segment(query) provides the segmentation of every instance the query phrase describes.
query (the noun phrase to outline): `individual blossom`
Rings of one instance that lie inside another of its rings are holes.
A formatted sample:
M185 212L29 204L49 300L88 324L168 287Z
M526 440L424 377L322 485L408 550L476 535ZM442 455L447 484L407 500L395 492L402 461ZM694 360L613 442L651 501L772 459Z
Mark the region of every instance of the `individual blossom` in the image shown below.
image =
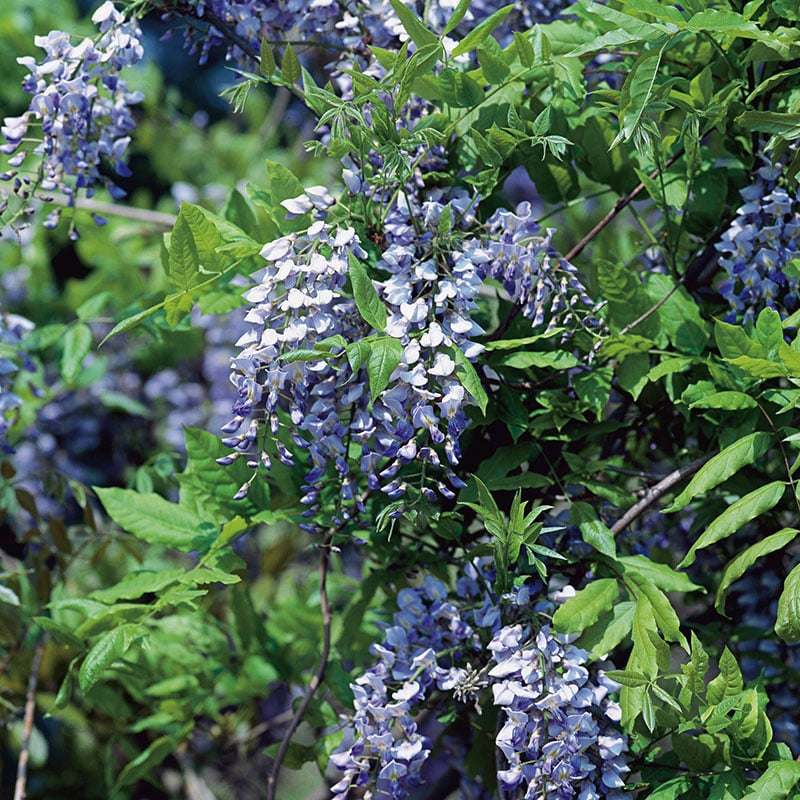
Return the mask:
M800 273L788 266L800 253L800 199L795 190L790 194L781 182L782 168L768 163L757 169L754 183L740 191L745 203L738 209L736 217L715 245L720 254L719 263L727 275L717 288L733 309L726 319L733 321L740 319L752 321L760 310L766 307L778 310L784 317L798 309L798 288L800 284Z
M32 179L18 177L17 168L26 163L31 145L33 155L40 157L42 174L40 187L46 191L59 190L68 197L70 206L81 189L90 197L94 183L104 183L115 197L122 191L101 174L102 162L107 160L119 176L131 174L123 160L135 123L130 107L142 99L141 92L130 92L120 72L141 60L143 53L138 26L125 18L108 0L94 13L92 20L99 28L100 34L96 41L88 37L73 45L69 34L57 30L35 38L36 45L44 49L46 55L38 64L33 57L22 57L17 60L30 71L23 81L23 88L32 98L28 109L22 116L6 118L1 130L5 141L0 151L11 156L9 163L14 169L1 177L14 180L15 189L22 194L28 194Z

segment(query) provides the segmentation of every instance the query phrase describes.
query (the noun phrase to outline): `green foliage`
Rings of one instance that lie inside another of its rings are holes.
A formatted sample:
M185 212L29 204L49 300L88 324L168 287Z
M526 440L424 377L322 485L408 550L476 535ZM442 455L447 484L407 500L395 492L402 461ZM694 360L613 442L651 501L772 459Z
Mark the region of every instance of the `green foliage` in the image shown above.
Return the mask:
M300 527L309 455L287 434L281 439L295 462L280 463L274 443L255 442L254 455L221 465L230 452L215 433L186 427L184 455L157 453L147 432L160 411L123 392L102 392L94 407L141 426L141 441L121 480L91 489L51 469L44 496L33 491L4 454L0 505L11 536L0 589L0 642L9 652L2 696L10 717L22 715L32 652L45 640L38 706L71 732L81 783L99 797L138 798L146 781L166 794L169 774L197 775L193 761L250 763L260 785L277 746L261 705L303 692L319 662L325 614L315 569L319 552L329 553L330 652L322 690L312 700L284 765L326 767L353 699L351 684L370 664L376 623L390 620L398 592L428 571L452 583L471 558L489 557L495 566L494 592L499 598L533 578L574 587L552 612L553 626L598 660L609 657L635 765L630 788L641 799L793 798L800 778L793 752L772 738L770 684L796 685L797 675L771 651L750 662L752 640L800 642L800 567L795 566L800 385L798 319L765 307L752 322L724 321L716 249L765 153L783 165L780 186L794 197L799 169L798 12L793 2L668 4L653 0L576 3L567 18L498 36L516 12L511 4L473 25L469 0L450 5L441 30L428 29L425 6L390 0L409 41L398 50L370 48L382 70L343 67L354 89L346 101L318 77L314 49L262 40L258 67L227 93L241 116L202 127L181 117L189 102L148 72L156 94L142 109L141 160L153 174L132 192L132 203L174 213L166 189L177 181L238 186L217 202L208 194L181 206L172 226L120 216L106 230L92 228L80 206L60 229L18 245L13 234L0 242L4 274L24 266L29 297L18 310L38 324L19 346L0 345L0 358L30 358L11 386L25 402L10 420L10 440L16 441L50 401L101 386L122 335L143 383L201 339L192 310L211 316L239 308L246 277L260 268L263 244L308 229L312 215L287 215L283 204L320 182L338 199L327 212L332 223L354 228L367 255L351 259L343 295L354 300L366 334L352 343L335 336L281 356L280 364L350 370L374 400L391 388L408 342L395 335L376 284L386 243L386 210L407 184L424 181L426 193L463 189L479 201L475 226L447 204L432 235L436 269L456 273L451 256L507 198L506 178L519 166L533 184L525 196L542 198L536 214L587 284L597 324L552 313L535 329L495 283L485 284L473 311L485 350L475 363L448 341L444 347L468 399L461 494L437 506L426 499L429 466L421 462L404 467L407 497L391 501L375 488L365 495L364 521L342 525L313 553ZM742 580L768 568L787 575L772 617L775 636L741 624ZM495 708L484 700L482 723L467 693L447 724L474 728L468 763L492 785ZM11 75L43 11L17 0L0 13L0 61ZM307 159L292 125L301 102L330 138L310 143ZM351 194L339 184L341 161L365 170L369 186ZM86 277L53 276L55 256L70 247ZM318 485L325 515L339 515L332 470ZM340 456L352 471L364 455L358 442L347 440ZM104 766L79 751L81 737L103 754ZM25 106L8 84L0 92L9 109ZM53 773L45 793L70 796ZM1 218L17 226L22 211L8 206ZM285 430L290 420L283 398L275 412ZM83 235L75 246L65 236L74 221ZM405 116L424 101L424 114L411 125ZM434 152L443 171L424 172ZM296 97L284 123L280 103ZM74 16L65 2L52 15Z

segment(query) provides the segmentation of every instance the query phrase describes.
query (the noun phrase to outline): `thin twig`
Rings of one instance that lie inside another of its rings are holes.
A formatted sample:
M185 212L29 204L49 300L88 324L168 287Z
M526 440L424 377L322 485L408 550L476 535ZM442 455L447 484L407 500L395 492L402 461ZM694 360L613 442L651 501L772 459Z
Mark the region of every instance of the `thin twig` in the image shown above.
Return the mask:
M610 529L615 536L619 535L627 526L641 515L676 484L686 478L695 474L712 456L706 455L670 473L649 489L641 500L634 504Z
M25 800L26 794L27 768L31 735L33 726L36 703L36 692L38 680L39 668L45 645L46 637L42 634L37 643L32 662L28 683L24 715L22 743L18 763L17 776L14 796L14 800Z
M116 216L146 223L165 229L172 229L176 220L176 215L140 208L85 198L79 200L71 201L58 195L37 195L37 199L65 207L73 207L79 210L83 210L103 215Z
M564 260L570 262L580 254L590 242L628 206L645 188L645 183L641 182L630 192L617 200L611 210L574 246L564 255ZM519 302L515 302L505 319L489 337L489 341L494 341L501 338L523 306ZM665 171L685 154L682 148L665 163L663 170ZM662 171L657 169L649 174L649 179L654 180Z
M787 473L788 479L798 509L800 512L800 499L797 494L797 489L788 457L779 433L772 419L762 404L756 401L759 408L763 415L766 419L777 439L780 448Z
M330 546L337 528L329 529L320 548L319 581L320 602L322 619L322 649L318 666L308 685L304 696L293 716L279 746L271 772L267 780L267 800L275 800L278 776L293 736L314 696L322 682L330 658L332 612L327 592L327 578L330 561Z
M641 182L626 195L618 199L610 211L572 248L564 255L565 260L571 261L580 254L587 245L626 207L645 189L645 182ZM684 155L684 151L682 147L664 164L663 171L665 171ZM660 175L662 170L656 169L648 176L651 181Z
M637 318L619 331L618 336L623 336L632 330L656 311L683 285L684 280L682 276L669 291L652 306L644 312Z

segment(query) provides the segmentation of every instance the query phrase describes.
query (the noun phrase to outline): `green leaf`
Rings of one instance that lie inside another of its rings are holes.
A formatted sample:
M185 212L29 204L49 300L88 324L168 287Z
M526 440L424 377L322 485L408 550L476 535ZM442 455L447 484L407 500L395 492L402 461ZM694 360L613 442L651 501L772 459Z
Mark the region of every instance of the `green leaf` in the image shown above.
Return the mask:
M710 704L716 705L726 698L732 698L742 693L743 683L742 675L735 657L726 646L719 660L719 675L710 682L707 688L707 699Z
M596 258L597 279L601 295L608 303L610 320L613 331L617 331L637 320L654 305L648 296L635 271L625 266ZM660 332L657 315L651 314L635 326L634 331L638 336L656 339Z
M175 293L169 295L164 302L164 306L166 314L166 319L169 325L174 327L189 314L194 306L194 301L192 295L188 293Z
M616 555L616 545L613 533L598 517L593 507L586 502L574 502L570 508L570 521L579 527L583 540L601 553L613 559Z
M186 427L185 432L187 462L185 470L177 476L181 489L181 507L185 507L204 520L218 524L225 524L239 516L251 521L270 507L270 497L269 486L266 480L253 480L246 496L238 501L233 499L240 487L251 478L253 471L240 459L227 466L217 464L216 459L228 455L231 451L223 445L218 437L200 429ZM273 465L272 477L277 480L281 470L278 465ZM292 494L293 490L281 487L285 493Z
M478 58L484 77L489 84L500 84L508 77L510 70L509 66L502 57L496 55L489 50L484 48L479 48L478 53Z
M367 366L367 371L369 379L371 396L373 403L389 384L391 376L403 358L404 349L400 340L389 336L375 338L370 343L370 351Z
M370 351L370 343L364 340L358 340L351 343L346 346L346 353L350 366L354 373L358 371L369 359Z
M453 50L452 55L454 58L471 51L477 48L505 19L515 8L514 4L510 4L497 10L474 28L463 38ZM400 0L392 0L393 4Z
M633 688L645 686L650 682L648 677L639 672L630 670L611 670L604 673L607 677L619 684Z
M210 543L209 525L182 506L172 503L157 494L141 494L135 491L113 487L109 488L94 487L97 494L109 516L121 527L141 540L185 551L202 549ZM215 536L215 527L211 525Z
M730 390L713 393L688 404L690 409L701 408L731 410L742 410L757 407L756 400L743 392Z
M424 24L414 12L400 0L390 0L392 7L400 20L412 41L420 48L429 45L438 43L438 39L436 35L427 29Z
M695 555L698 550L709 546L737 532L745 523L762 515L777 504L785 492L786 484L781 481L775 481L758 488L733 503L709 524L703 533L692 546L685 557L677 567L681 568L691 565L695 560Z
M689 354L699 354L703 352L709 338L709 327L702 315L697 304L687 290L682 286L676 288L673 280L670 276L651 272L646 278L646 291L653 303L662 302L657 312L661 327L677 350Z
M38 616L32 620L51 636L55 641L72 649L80 653L85 649L84 642L79 638L68 628L56 622L50 617Z
M442 33L445 37L456 28L464 18L471 5L472 0L460 0L451 13L448 21L443 29Z
M450 68L443 68L437 77L437 83L443 99L447 105L459 108L471 108L479 104L484 96L484 92L480 85L466 74ZM470 132L478 135L478 139L481 140L481 133L474 127Z
M653 792L648 794L648 800L678 800L685 797L694 784L694 779L685 775L681 775L666 782L657 787Z
M765 772L754 782L749 786L747 791L742 797L753 800L783 800L796 797L794 789L800 781L800 763L793 760L782 760L769 763Z
M516 52L522 65L527 68L531 68L535 62L535 53L532 45L529 39L525 33L518 31L514 31L514 41Z
M523 352L511 354L502 358L500 362L503 366L519 369L526 369L532 367L556 369L569 369L579 365L580 361L573 354L566 351L557 350L553 352Z
M695 32L704 31L739 36L746 38L760 38L762 35L757 26L735 11L708 9L693 15L686 25L686 29Z
M220 273L224 269L225 263L218 250L226 243L210 213L200 207L187 203L182 203L179 217L187 223L196 250L199 269L212 273ZM191 281L190 288L204 280L203 273L199 272ZM236 230L234 226L221 218L217 218L228 228ZM236 231L241 239L247 238L243 232ZM173 266L170 264L170 276L173 276Z
M179 734L171 736L162 736L158 738L128 762L120 772L112 790L113 796L118 796L119 790L135 783L144 778L157 766L176 751L182 742L188 736L192 729L192 723L185 725Z
M599 617L597 623L588 630L584 632L576 643L581 648L589 651L597 658L603 658L618 647L630 632L632 628L636 604L632 601L626 601L615 604L612 609Z
M799 532L792 528L785 528L780 531L765 538L749 547L728 563L723 572L717 592L715 606L718 612L724 613L726 595L730 586L737 580L760 558L784 547L796 538Z
M99 316L113 297L112 293L108 291L103 291L91 297L82 303L76 310L77 317L83 321L89 321Z
M188 221L182 207L170 236L169 247L169 281L179 293L189 293L203 278L199 270L200 262L196 244Z
M259 67L261 75L268 78L272 76L276 71L277 67L272 48L265 39L262 39L260 45L260 52Z
M613 144L629 141L638 129L645 110L652 96L662 57L666 44L659 47L654 47L640 55L634 63L622 87L618 116L620 120L620 131Z
M35 328L24 337L23 342L25 349L29 351L42 350L48 348L60 340L67 329L67 326L63 324L50 324Z
M664 591L688 592L695 591L705 591L701 586L695 583L684 573L677 572L668 565L655 562L643 555L618 557L618 563L622 565L626 574L632 574L644 581L648 582Z
M765 111L745 111L737 117L735 121L746 130L777 135L788 141L792 141L800 137L800 113L785 113Z
M386 309L364 267L354 255L349 253L349 272L353 290L354 300L361 316L368 324L376 330L383 332L386 326L387 316Z
M453 346L451 350L454 359L457 365L456 372L460 379L462 384L478 406L484 415L488 404L488 396L482 384L479 376L474 366L464 354L459 347Z
M756 359L764 359L768 356L766 349L759 343L749 338L741 326L733 325L716 320L714 332L717 345L723 358L730 361L741 356L746 356Z
M83 362L91 349L93 340L91 329L84 323L79 323L68 328L64 337L63 350L61 360L61 375L68 384L72 384L80 375Z
M790 644L800 641L800 565L794 567L787 577L778 604L777 619L775 627L776 633L786 642Z
M640 591L647 597L650 602L655 620L659 630L663 633L667 641L680 643L687 652L689 651L689 644L680 630L680 619L665 593L657 587L646 581L638 581L636 585Z
M82 692L86 693L97 683L112 664L124 655L139 635L139 626L135 624L123 624L107 632L94 644L86 655L79 671L79 686Z
M293 85L297 83L301 76L301 66L299 60L295 51L291 44L287 44L285 50L281 66L281 78L288 84Z
M589 14L597 16L610 23L612 27L633 37L633 40L646 41L655 41L664 37L665 32L675 30L675 26L649 23L644 21L637 17L596 2L591 2L585 5L586 10Z
M146 570L138 570L124 576L120 582L115 585L105 589L96 590L91 593L90 597L106 603L113 603L121 599L131 600L136 599L145 594L158 592L179 579L186 571L182 569L160 571Z
M148 309L144 310L124 319L115 325L112 329L103 339L100 343L101 346L112 337L118 334L126 331L136 326L142 321L163 307L164 303L162 302Z
M709 491L729 478L744 466L751 464L768 450L772 438L767 432L755 432L738 440L710 459L693 477L688 485L675 499L673 503L664 513L671 513L681 509L699 494Z
M618 595L619 591L616 579L610 578L594 580L557 608L553 618L553 625L560 631L564 633L578 633L584 631L595 623L603 612L611 608Z

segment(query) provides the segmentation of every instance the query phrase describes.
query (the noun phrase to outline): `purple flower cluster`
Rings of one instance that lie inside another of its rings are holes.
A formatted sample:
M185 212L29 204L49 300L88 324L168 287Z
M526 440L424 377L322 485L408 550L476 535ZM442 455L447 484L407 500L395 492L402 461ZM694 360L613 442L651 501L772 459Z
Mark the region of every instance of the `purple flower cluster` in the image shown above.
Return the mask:
M588 296L575 267L558 254L551 244L554 229L548 229L543 235L540 227L534 218L530 202L521 202L514 213L501 208L486 222L489 236L473 243L486 264L485 275L500 282L514 302L520 305L524 316L531 319L534 327L539 327L548 315L551 326L557 323L567 325L573 316L573 309L577 306L591 307L593 303Z
M621 789L625 783L623 775L629 771L625 758L627 738L619 733L620 707L607 696L620 687L608 678L598 665L587 665L588 654L570 643L570 637L552 633L546 624L535 633L528 625L517 624L503 627L487 646L493 652L489 672L495 705L502 709L503 722L495 741L508 766L498 772L498 778L506 791L518 791L523 798L607 798L611 800L630 800L631 795Z
M345 774L333 788L335 798L344 798L352 786L365 789L365 799L377 796L406 797L420 781L423 764L431 752L432 742L420 732L417 712L449 697L481 716L481 703L490 700L502 713L494 742L506 766L496 776L505 790L520 798L603 798L629 800L623 777L629 770L626 763L627 738L619 732L620 709L608 694L619 687L604 675L603 664L587 665L588 654L542 625L540 613L552 611L553 603L541 598L543 587L537 580L498 600L489 589L491 575L485 564L469 564L457 584L457 598L448 601L447 587L429 575L418 589L402 589L391 625L385 625L383 641L371 648L378 661L351 685L356 699L344 746L331 757L331 764Z
M800 195L791 195L780 185L781 169L767 163L757 170L755 182L740 192L745 202L738 210L738 214L715 247L721 253L719 264L728 274L719 286L719 291L732 307L729 322L741 318L752 321L763 307L776 308L784 317L797 309L800 277L797 271L791 272L786 269L788 263L800 256Z
M232 362L232 380L238 391L233 420L224 427L226 445L237 450L227 461L248 453L251 468L271 465L271 452L289 466L295 459L279 433L289 415L291 441L310 456L304 500L314 511L318 504L320 481L333 465L340 479L342 501L360 511L362 489L381 490L396 499L410 488L400 469L415 462L423 469L419 489L430 501L441 495L451 498L464 484L453 470L461 460L459 439L468 424L465 406L474 401L467 387L465 367L484 350L474 338L484 332L474 319L478 293L487 277L499 278L536 326L543 322L546 306L552 322L568 319L576 302L588 302L573 267L557 255L532 221L528 204L521 204L516 215L500 209L483 230L475 220L475 202L463 191L430 190L423 202L412 192L399 194L382 224L382 248L374 269L387 278L373 282L388 315L384 334L397 340L402 348L401 359L377 397L370 396L367 367L352 360L346 346L379 334L363 321L346 292L350 258L366 256L355 230L326 222L332 200L320 186L282 204L293 215L314 211L317 218L305 233L294 233L267 244L260 253L269 265L254 276L257 285L247 292L249 330L236 344L243 349ZM360 179L352 173L344 179L353 191L361 191ZM362 478L351 474L351 463L357 459Z
M366 366L352 364L344 346L376 333L361 318L352 299L344 295L351 257L362 258L366 255L353 229L330 226L324 219L330 198L319 187L283 204L293 214L315 209L319 217L305 233L287 235L266 245L260 253L269 265L254 276L257 285L245 294L251 306L245 318L251 327L236 344L243 349L232 362L232 380L238 391L233 420L224 427L225 444L237 450L228 460L248 452L250 466L271 465L268 442L280 461L290 466L295 459L279 436L282 412L288 414L293 444L308 452L310 463L304 502L316 508L320 481L332 464L340 479L342 501L361 510L360 492L364 487L350 473L351 446L360 449L359 465L368 487L398 498L408 487L395 477L403 465L418 461L440 471L444 460L455 466L460 458L458 438L468 423L462 406L470 399L457 373L456 348L467 358L475 358L482 348L468 338L481 331L470 317L480 280L475 263L457 254L438 267L430 246L444 205L432 199L425 205L423 227L419 233L412 223L412 209L396 209L386 222L388 245L376 267L391 276L375 285L387 308L386 334L400 342L403 353L386 389L375 398L370 395ZM448 466L443 468L448 484L440 480L435 484L440 493L450 497L464 485ZM452 197L448 213L467 216L471 205L465 194ZM424 484L421 491L434 500L436 492ZM321 358L319 348L326 347L329 355Z
M245 70L252 71L255 65L253 55L260 52L261 41L276 42L285 39L290 31L297 31L301 38L311 41L333 33L335 24L341 16L341 7L335 0L226 0L194 0L180 8L164 12L163 19L169 19L177 13L195 18L202 24L198 27L197 22L185 28L185 39L188 52L199 55L199 63L204 64L213 48L225 46L226 58Z
M429 575L419 589L401 589L397 599L399 610L393 617L393 624L385 626L383 643L372 645L371 651L379 661L352 685L355 711L352 720L353 745L331 757L331 763L345 774L332 790L335 798L345 799L351 787L372 787L379 795L400 798L408 796L410 788L420 783L420 770L430 753L430 743L419 731L413 713L435 690L450 691L463 684L464 669L456 666L468 654L477 652L479 645L472 628L465 620L460 609L449 600L446 585ZM363 797L373 797L369 789Z
M142 99L141 93L128 91L127 83L119 76L122 69L138 62L143 54L138 27L115 9L113 3L108 0L91 17L101 32L97 42L88 37L75 46L71 43L69 34L57 30L35 40L36 45L44 49L46 54L39 64L32 56L18 59L30 72L23 81L23 89L33 96L27 111L20 117L6 118L1 131L6 143L0 147L0 152L13 156L8 162L15 170L1 177L15 180L15 187L19 193L27 192L32 179L17 177L16 169L26 161L28 143L34 147L33 153L42 158L41 188L47 191L58 189L74 202L76 192L84 188L90 197L93 183L104 182L113 194L120 195L120 190L100 173L103 159L107 159L121 176L131 174L122 160L135 124L129 107ZM41 132L31 129L37 124L41 124Z
M22 404L22 399L13 391L16 378L21 367L25 369L34 369L26 354L21 348L22 339L35 327L30 320L15 314L0 313L0 452L13 453L15 449L7 442L7 434L14 421L17 410Z
M296 446L307 451L312 466L306 477L307 493L303 501L316 507L320 480L332 463L341 479L342 499L360 503L348 463L349 438L362 427L367 403L364 380L351 380L341 341L356 341L371 332L358 314L354 301L343 294L348 275L349 258L365 256L353 228L335 227L325 222L325 210L333 201L322 187L314 187L301 197L283 202L289 213L302 213L314 209L318 218L304 233L286 235L266 245L260 253L268 265L253 277L257 284L244 295L251 305L245 318L249 328L236 344L243 349L232 361L231 379L238 391L233 418L222 430L228 435L222 442L237 450L226 462L247 453L250 467L271 466L271 451L283 464L294 465L293 455L278 435L282 426L279 415L285 411L291 423L291 437ZM291 359L292 352L313 350L331 339L330 358ZM243 497L249 487L249 482L239 491Z

